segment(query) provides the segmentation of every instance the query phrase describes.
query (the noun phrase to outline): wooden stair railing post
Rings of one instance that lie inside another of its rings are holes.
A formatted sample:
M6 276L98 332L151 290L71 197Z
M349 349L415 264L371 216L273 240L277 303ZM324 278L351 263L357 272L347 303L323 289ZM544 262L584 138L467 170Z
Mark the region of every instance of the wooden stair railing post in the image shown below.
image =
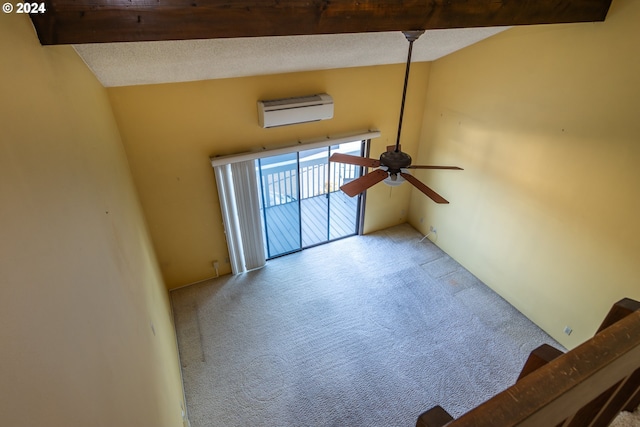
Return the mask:
M619 412L624 411L634 411L640 404L640 367L632 374L622 381L619 388L601 409L591 426L596 427L605 427L614 419ZM597 334L629 315L636 311L640 311L640 301L636 301L629 298L624 298L614 304L598 329Z
M540 368L565 353L547 344L543 344L532 351L528 357L527 361L525 363L517 380L518 381L525 377L534 371Z
M629 298L624 298L615 303L611 308L600 326L596 332L596 334L600 332L620 320L634 312L640 310L640 302L633 300Z
M443 427L451 421L453 421L453 417L445 410L440 406L436 406L420 415L416 424L416 427Z
M608 426L611 421L623 410L630 411L636 408L637 404L631 408L632 407L625 407L630 401L630 397L640 384L640 369L638 369L623 382L617 392L601 410L591 425L594 427L603 427Z
M637 389L635 392L628 401L626 405L623 408L624 411L633 411L640 406L640 387L639 385ZM635 375L639 372L637 371L634 373L635 377L635 382L636 384L640 383L640 375Z
M595 427L605 427L610 424L620 411L624 410L632 395L636 391L640 385L640 368L633 373L605 391L574 414L570 421L564 424L568 427L580 427L584 426ZM640 310L640 302L627 298L619 301L612 306L596 333L598 334L635 311Z

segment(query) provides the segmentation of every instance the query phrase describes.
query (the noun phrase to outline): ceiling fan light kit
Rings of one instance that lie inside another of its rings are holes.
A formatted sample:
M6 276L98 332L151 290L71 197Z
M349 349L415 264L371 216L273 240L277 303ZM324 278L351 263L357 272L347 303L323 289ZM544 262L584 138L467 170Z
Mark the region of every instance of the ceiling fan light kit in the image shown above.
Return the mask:
M401 175L395 174L390 174L387 178L383 180L383 183L389 186L395 187L401 185L405 180ZM404 173L408 173L408 169L407 171L406 169ZM381 167L381 169L383 168L385 167Z
M380 182L393 186L397 186L407 181L435 202L441 204L445 204L449 202L409 173L409 169L434 169L463 170L456 166L440 166L412 165L412 159L410 155L401 151L400 139L410 68L413 44L424 32L424 30L402 32L409 43L408 53L403 90L396 143L392 146L388 146L386 151L381 154L378 160L339 153L332 154L330 161L344 163L377 169L340 187L343 192L352 197L365 191L372 186Z

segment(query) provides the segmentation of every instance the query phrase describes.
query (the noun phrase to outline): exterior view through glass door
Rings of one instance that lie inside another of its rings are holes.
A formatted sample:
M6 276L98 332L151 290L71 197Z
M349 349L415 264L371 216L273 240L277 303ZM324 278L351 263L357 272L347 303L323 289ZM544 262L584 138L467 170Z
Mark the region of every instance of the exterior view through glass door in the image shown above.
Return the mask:
M271 258L358 233L360 197L351 198L340 191L339 187L345 183L360 176L362 167L329 162L329 157L335 152L357 155L363 155L364 141L355 141L327 147L306 150L293 153L269 157L256 160L256 169L258 182L266 257Z

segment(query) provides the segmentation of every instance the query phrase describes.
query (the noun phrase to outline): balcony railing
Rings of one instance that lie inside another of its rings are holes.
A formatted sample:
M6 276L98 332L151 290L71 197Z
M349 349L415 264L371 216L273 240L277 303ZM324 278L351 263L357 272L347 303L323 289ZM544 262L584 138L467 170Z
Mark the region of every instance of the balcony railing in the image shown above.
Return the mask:
M298 166L295 162L290 163L262 166L258 172L261 176L262 194L261 207L267 208L296 201L300 199L305 199L337 191L343 183L356 178L359 173L358 166L336 163L328 163L326 156L317 158L301 159Z

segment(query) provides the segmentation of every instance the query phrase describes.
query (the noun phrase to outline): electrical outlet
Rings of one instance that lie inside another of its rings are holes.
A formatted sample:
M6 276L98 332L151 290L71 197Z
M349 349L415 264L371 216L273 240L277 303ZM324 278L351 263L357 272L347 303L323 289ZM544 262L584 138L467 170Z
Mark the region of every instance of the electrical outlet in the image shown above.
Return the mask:
M219 262L217 260L213 260L215 261L212 261L212 265L214 269L218 269L219 267Z
M571 335L572 331L572 328L569 326L565 326L564 331L565 334L567 335Z
M435 227L434 226L430 226L429 230L431 231L429 232L436 233L437 233L437 231Z

